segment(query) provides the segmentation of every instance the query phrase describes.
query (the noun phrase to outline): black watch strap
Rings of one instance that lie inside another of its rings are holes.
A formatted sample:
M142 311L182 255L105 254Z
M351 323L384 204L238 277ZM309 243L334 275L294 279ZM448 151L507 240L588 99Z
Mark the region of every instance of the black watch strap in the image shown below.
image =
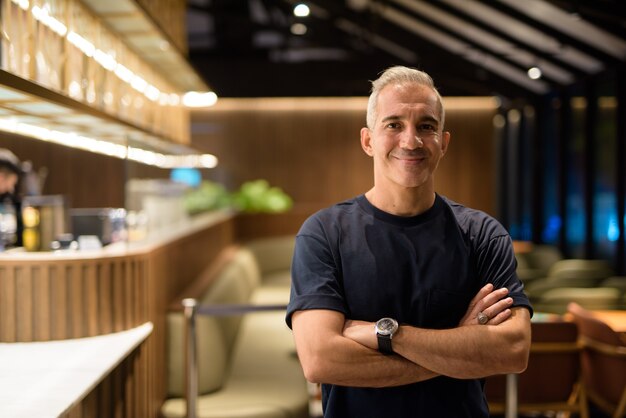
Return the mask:
M379 351L384 354L393 354L391 335L385 335L377 334L378 344Z

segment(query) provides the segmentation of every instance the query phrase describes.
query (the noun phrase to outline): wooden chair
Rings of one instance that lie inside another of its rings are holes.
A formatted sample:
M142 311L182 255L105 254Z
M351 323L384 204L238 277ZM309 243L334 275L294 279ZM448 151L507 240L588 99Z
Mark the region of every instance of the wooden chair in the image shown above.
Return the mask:
M550 412L577 412L581 418L589 418L585 389L582 379L580 361L581 347L578 341L578 333L576 323L561 321L557 322L532 323L532 339L528 368L518 376L518 413ZM491 414L501 414L505 412L506 375L497 375L486 378L485 391Z
M608 413L614 418L626 416L626 339L612 329L604 322L596 317L589 311L574 302L568 305L568 311L573 317L579 328L581 341L584 347L583 356L583 373L585 384L588 390L589 399L601 409Z

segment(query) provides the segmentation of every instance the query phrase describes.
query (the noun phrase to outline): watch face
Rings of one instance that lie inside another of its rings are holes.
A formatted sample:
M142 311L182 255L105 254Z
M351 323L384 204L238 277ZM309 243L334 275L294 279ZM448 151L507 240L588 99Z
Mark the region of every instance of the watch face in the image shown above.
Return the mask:
M391 318L384 318L379 320L376 324L376 329L377 333L384 335L389 335L394 334L398 327L397 321Z

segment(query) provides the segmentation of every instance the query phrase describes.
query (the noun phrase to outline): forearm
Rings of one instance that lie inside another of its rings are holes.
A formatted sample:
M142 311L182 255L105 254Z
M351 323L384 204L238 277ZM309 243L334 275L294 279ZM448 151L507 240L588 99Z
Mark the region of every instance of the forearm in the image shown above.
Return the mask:
M528 358L530 343L530 319L528 310L524 308L509 309L513 299L504 297L508 292L506 288L494 290L492 285L488 284L482 288L472 300L458 327L444 330L425 329L402 325L392 340L394 352L410 361L436 373L457 378L477 378L500 373L518 372L525 369ZM345 323L343 335L371 349L375 349L379 346L373 331L374 324L370 322L350 320ZM478 325L477 315L482 312L490 318L486 325Z
M345 337L341 333L344 321L343 315L330 311L302 311L293 317L293 331L299 358L306 378L311 382L333 384L357 387L380 387L404 385L429 379L437 375L433 372L398 355L387 356Z
M528 312L525 308L515 309L511 318L499 325L481 325L458 327L453 329L441 330L422 329L404 326L394 338L394 351L400 355L413 362L443 375L462 379L483 377L494 374L519 372L525 369L530 341L530 333L520 324L528 320Z
M431 371L398 355L385 355L342 337L337 337L334 341L330 341L319 353L312 355L307 359L301 359L308 380L315 382L357 387L383 387L404 385L429 379L438 375Z

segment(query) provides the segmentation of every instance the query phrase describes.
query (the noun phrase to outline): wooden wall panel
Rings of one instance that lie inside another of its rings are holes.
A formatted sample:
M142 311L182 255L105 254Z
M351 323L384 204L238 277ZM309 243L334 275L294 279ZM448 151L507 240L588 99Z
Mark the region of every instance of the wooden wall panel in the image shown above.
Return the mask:
M436 177L436 188L441 193L460 203L482 210L495 216L496 198L496 157L492 121L495 114L495 110L485 110L479 111L467 109L456 109L446 118L446 125L451 134L451 140L448 152L440 164Z
M237 239L243 242L257 238L261 238L274 236L295 235L298 231L305 220L310 215L311 211L298 205L296 208L286 213L276 214L242 214L237 216L235 220Z
M357 191L363 191L371 186L370 160L361 150L359 142L359 132L364 116L358 112L344 111L293 112L281 111L229 111L203 114L209 119L203 122L219 126L219 135L193 136L193 142L218 156L220 164L210 175L216 180L224 182L231 191L237 188L245 181L261 178L267 179L271 184L280 186L295 199L298 205L312 206L312 210L333 202L351 197Z
M345 108L335 100L320 104L320 99L303 99L276 106L276 101L260 99L224 99L215 108L192 112L192 141L194 145L217 156L221 164L208 175L213 180L220 181L233 191L246 181L263 177L272 184L281 187L295 199L297 211L308 213L367 191L373 185L372 160L361 150L359 131L364 124L366 102L365 98L347 100ZM483 99L477 106L475 100L464 107L462 100L452 100L446 116L446 129L452 132L452 140L448 154L441 163L436 178L437 192L466 205L494 214L495 202L494 170L495 164L493 148L492 119L496 111L495 105L490 105L489 99Z

